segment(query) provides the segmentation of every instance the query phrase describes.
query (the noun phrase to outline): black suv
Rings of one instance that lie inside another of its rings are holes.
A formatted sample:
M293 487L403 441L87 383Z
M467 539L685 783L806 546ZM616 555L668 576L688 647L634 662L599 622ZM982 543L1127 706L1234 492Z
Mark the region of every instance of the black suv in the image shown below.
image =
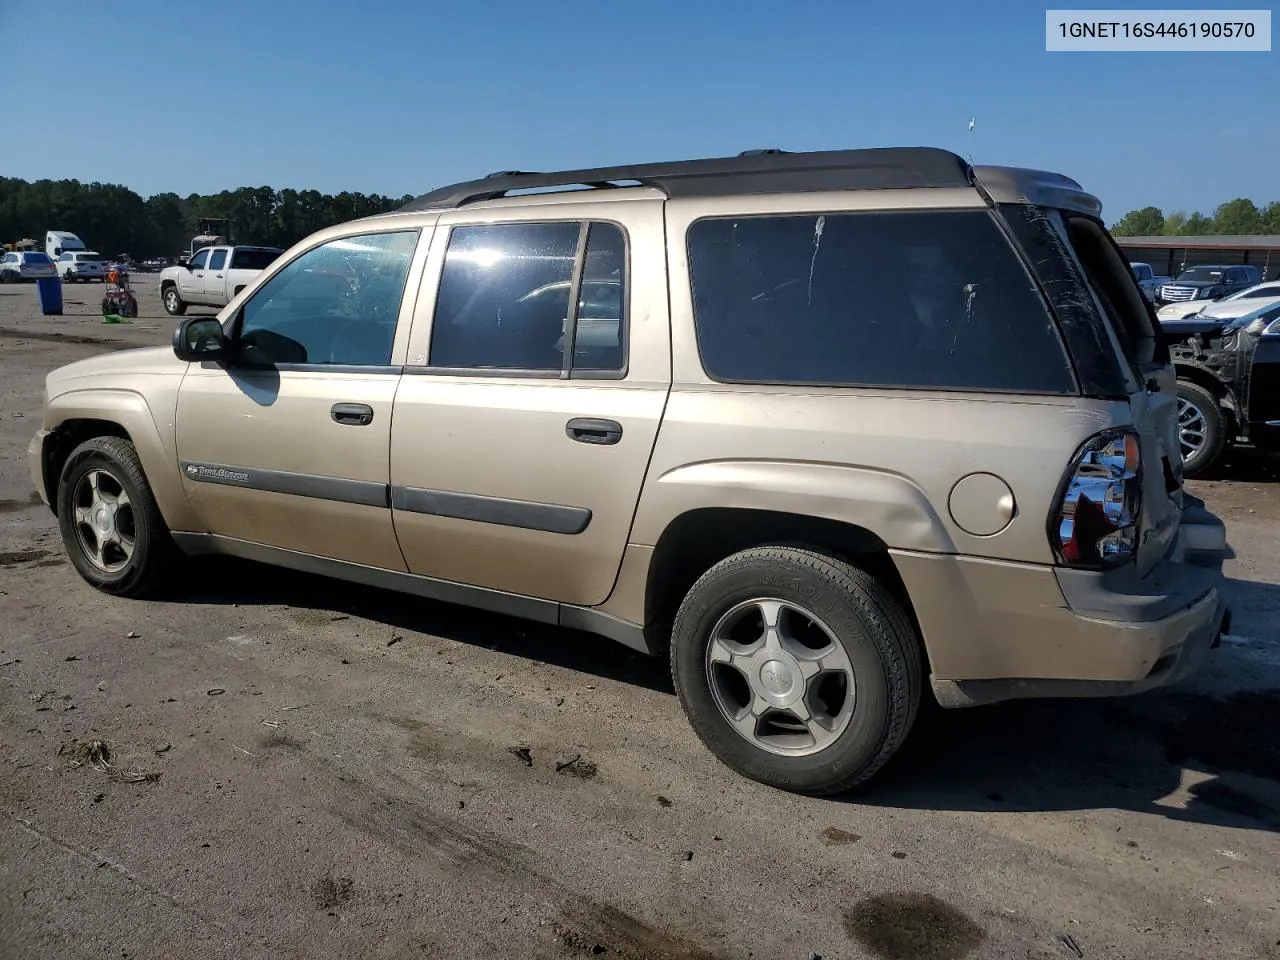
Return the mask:
M1261 270L1255 265L1200 265L1182 271L1175 280L1165 284L1159 289L1158 302L1164 304L1172 302L1196 300L1217 300L1262 282Z
M1243 316L1223 319L1203 317L1161 321L1178 377L1179 431L1186 476L1207 472L1228 445L1242 441L1262 450L1280 452L1280 303L1273 303Z

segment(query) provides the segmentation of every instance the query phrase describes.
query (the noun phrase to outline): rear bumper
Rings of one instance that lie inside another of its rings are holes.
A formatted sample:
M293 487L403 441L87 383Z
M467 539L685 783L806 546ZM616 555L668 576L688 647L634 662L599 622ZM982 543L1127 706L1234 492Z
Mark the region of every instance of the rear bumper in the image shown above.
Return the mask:
M1222 633L1228 617L1221 566L1229 551L1222 522L1189 497L1178 537L1164 560L1142 578L1130 570L1098 573L966 558L894 553L894 557L914 605L929 655L934 691L943 706L960 707L1026 697L1092 697L1129 695L1179 682L1197 670Z

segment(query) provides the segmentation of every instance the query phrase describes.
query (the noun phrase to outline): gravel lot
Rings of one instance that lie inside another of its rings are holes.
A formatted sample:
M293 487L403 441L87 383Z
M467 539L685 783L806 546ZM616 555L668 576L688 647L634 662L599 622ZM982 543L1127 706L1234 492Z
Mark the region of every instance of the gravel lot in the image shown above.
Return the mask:
M237 562L198 566L189 591L165 604L114 600L89 589L66 562L51 514L33 501L24 450L39 422L43 375L52 367L106 350L166 342L173 323L160 309L154 278L137 277L143 316L129 326L100 323L98 287L66 287L66 316L39 317L33 286L0 286L0 957L402 957L829 958L1280 958L1280 476L1275 461L1239 456L1219 480L1192 485L1229 522L1234 630L1202 675L1181 689L1122 701L1016 703L935 717L900 760L856 798L801 799L741 779L714 761L686 726L663 666L600 639ZM154 782L124 782L58 755L72 738L108 740L118 770L160 775ZM581 759L557 773L555 759L572 753ZM508 750L529 747L532 767Z

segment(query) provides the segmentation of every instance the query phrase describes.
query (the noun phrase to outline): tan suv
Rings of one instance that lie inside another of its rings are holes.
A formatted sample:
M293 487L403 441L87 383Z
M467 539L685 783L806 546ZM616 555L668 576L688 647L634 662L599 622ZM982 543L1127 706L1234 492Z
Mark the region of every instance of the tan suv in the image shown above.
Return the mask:
M969 165L951 152L911 148L818 153L749 152L738 157L545 174L506 173L433 191L398 211L323 230L287 251L215 317L182 320L170 348L112 353L52 372L42 428L30 447L31 474L55 511L76 569L100 590L134 596L158 587L181 554L229 554L593 632L670 660L676 689L695 730L717 756L745 775L803 793L837 792L870 777L904 741L927 689L947 708L1029 696L1094 696L1130 693L1173 682L1197 667L1223 627L1224 526L1182 490L1174 373L1150 308L1099 218L1100 203L1059 174Z

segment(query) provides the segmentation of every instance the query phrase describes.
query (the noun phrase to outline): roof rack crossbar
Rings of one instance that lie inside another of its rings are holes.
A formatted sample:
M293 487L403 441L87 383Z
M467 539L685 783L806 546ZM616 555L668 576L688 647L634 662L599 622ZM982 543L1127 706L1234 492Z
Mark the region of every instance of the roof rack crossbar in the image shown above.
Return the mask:
M478 180L453 184L424 194L400 209L404 211L450 209L501 197L519 191L586 186L595 189L618 187L619 180L657 189L668 197L803 192L826 190L925 187L962 187L972 185L972 172L968 163L956 154L935 148L876 148L857 150L790 153L771 149L731 157L644 164L558 172L498 172Z

